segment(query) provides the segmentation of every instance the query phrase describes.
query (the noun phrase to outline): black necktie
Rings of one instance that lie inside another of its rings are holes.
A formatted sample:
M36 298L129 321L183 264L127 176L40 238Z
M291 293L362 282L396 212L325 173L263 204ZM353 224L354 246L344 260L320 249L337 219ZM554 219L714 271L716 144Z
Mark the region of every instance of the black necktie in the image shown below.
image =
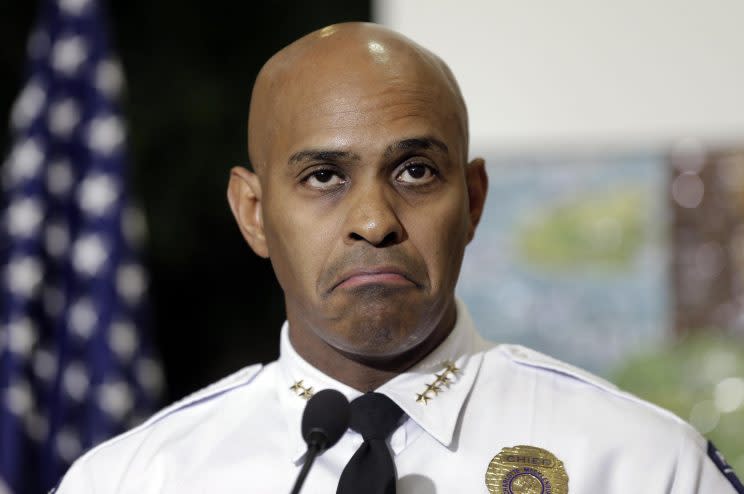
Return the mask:
M380 393L368 392L351 402L350 428L362 435L364 442L352 457L342 472L336 494L396 494L396 477L395 466L386 442L387 438L397 427L403 412L391 399Z

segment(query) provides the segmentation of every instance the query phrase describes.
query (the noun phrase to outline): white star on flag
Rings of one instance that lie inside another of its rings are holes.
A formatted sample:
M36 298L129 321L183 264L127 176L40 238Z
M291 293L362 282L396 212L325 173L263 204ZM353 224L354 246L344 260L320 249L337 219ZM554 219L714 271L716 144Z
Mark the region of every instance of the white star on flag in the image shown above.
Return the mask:
M14 128L19 129L28 125L41 111L44 106L46 99L46 93L39 83L33 81L24 89L19 98L13 107L11 117L11 122Z
M54 103L50 106L49 113L49 126L51 131L57 136L61 138L68 137L72 132L80 120L80 112L78 106L74 100L68 98Z
M42 278L43 270L41 263L36 259L31 256L13 260L6 266L6 282L11 292L22 297L30 297L34 294L40 283Z
M108 253L103 241L98 234L87 234L76 240L73 247L72 259L72 263L74 267L79 273L90 276L95 276L99 271L106 260Z
M108 176L103 174L89 176L81 182L79 193L79 202L82 209L90 215L101 216L108 212L108 211L116 200L118 195L118 188L116 182Z
M67 13L73 15L78 15L82 13L86 7L90 4L90 0L59 0L59 4L62 9Z
M36 139L30 138L17 145L13 151L9 160L9 165L8 172L11 182L14 183L34 177L40 171L44 158L44 152L40 144Z
M58 40L52 48L52 65L54 69L68 76L72 76L76 73L80 66L86 59L88 55L88 50L85 41L79 36L72 36Z
M96 117L90 124L88 143L91 149L103 155L108 155L117 150L124 140L125 134L124 126L121 120L114 115Z
M33 235L36 231L41 223L43 216L42 206L38 200L31 198L24 198L13 202L9 205L7 213L8 217L8 231L12 236L27 237Z

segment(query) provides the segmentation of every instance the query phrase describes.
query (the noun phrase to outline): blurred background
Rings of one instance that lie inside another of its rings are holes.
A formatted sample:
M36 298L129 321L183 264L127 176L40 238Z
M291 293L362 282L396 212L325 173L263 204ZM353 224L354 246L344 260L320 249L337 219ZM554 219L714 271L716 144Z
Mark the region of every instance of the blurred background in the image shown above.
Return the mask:
M279 328L284 318L282 296L268 262L253 256L234 224L224 196L230 166L247 163L245 123L252 84L261 65L278 49L312 30L343 20L375 20L400 31L442 56L460 81L470 113L472 154L486 157L491 182L486 210L478 235L467 251L457 294L469 304L481 332L494 341L522 343L604 376L644 398L670 409L713 439L737 471L744 472L744 198L744 32L740 28L744 5L734 0L710 3L698 0L608 3L571 0L559 4L490 1L222 2L49 0L0 3L0 113L8 124L0 127L0 147L3 151L3 241L2 386L9 419L0 424L0 477L41 457L58 459L37 489L45 488L81 451L110 434L133 425L153 410L248 364L277 358ZM67 197L58 191L67 176L47 149L84 154L85 169L67 179ZM109 417L93 431L83 432L69 418L94 414L86 405L92 392ZM87 337L53 358L47 356L68 330ZM44 445L40 452L27 444L23 461L9 451L24 433ZM70 125L69 108L45 101L56 90L80 110ZM55 87L47 83L68 61L80 69ZM96 48L81 51L55 41L72 33ZM13 288L17 273L35 273L23 298ZM95 129L102 108L122 125L101 126L100 139ZM101 307L96 297L106 272L114 276ZM116 178L117 199L108 199L102 175ZM112 221L85 216L102 204ZM64 396L63 412L51 413L52 395ZM98 231L115 243L83 242ZM5 478L0 494L27 480ZM71 214L61 235L56 212ZM111 368L100 362L108 353L117 363ZM96 370L80 370L85 362L95 362ZM62 129L66 142L53 144Z

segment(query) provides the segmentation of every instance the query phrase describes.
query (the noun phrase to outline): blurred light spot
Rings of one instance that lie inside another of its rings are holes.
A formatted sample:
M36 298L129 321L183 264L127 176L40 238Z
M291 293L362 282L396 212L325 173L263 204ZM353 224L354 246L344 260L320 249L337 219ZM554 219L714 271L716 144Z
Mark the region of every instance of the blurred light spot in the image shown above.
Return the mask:
M701 171L705 165L706 149L699 140L690 138L684 139L677 142L672 149L671 154L671 160L674 166L682 172L691 172L696 173Z
M143 268L135 263L130 263L120 266L117 271L116 282L117 292L126 300L131 304L137 304L146 290L147 284L147 279Z
M60 0L59 4L61 8L65 13L73 15L78 15L84 11L90 4L90 0Z
M113 352L123 361L127 362L131 359L138 346L139 342L138 336L133 325L126 321L117 321L112 324L109 331L108 343Z
M119 187L116 181L108 175L100 173L86 177L81 183L78 193L78 200L81 207L87 214L95 216L100 216L105 214L109 211L120 195Z
M23 317L9 323L7 327L7 340L6 342L8 350L23 357L28 357L31 353L38 340L38 332L32 320L27 317Z
M672 195L674 199L681 207L688 208L695 208L701 203L704 195L704 184L697 174L690 172L684 172L675 178L672 184Z
M54 221L47 225L45 232L45 244L46 250L53 258L61 258L67 251L70 242L69 233L67 227L60 222Z
M126 239L134 248L140 248L143 246L147 233L147 225L145 217L141 209L135 206L127 206L124 210L122 216L122 228Z
M32 120L40 114L46 100L46 93L44 87L37 81L32 80L23 90L20 96L12 108L11 117L11 123L16 130L20 130L30 124Z
M41 169L44 160L44 156L45 151L41 144L35 138L29 138L14 147L8 160L4 178L10 186L24 180L35 178Z
M720 412L725 413L733 412L741 407L744 402L744 379L737 377L733 377L722 380L718 383L714 390L714 402L716 407Z
M57 40L52 48L51 62L54 69L65 75L70 76L75 74L88 56L89 50L85 40L80 36L73 35L61 38Z
M705 400L700 402L693 406L690 414L689 421L701 434L707 434L716 428L719 422L720 414L713 401L709 400Z
M9 286L11 292L17 295L25 297L30 297L34 295L41 281L43 274L43 266L36 258L29 257L15 259L10 261L6 268L6 282Z
M122 420L131 410L134 404L134 395L127 383L120 381L116 381L102 384L98 393L98 404L100 408L111 416L116 420Z
M34 354L33 361L33 369L36 376L46 382L51 382L56 375L58 362L55 354L47 349L41 348L38 348Z
M158 396L161 394L164 387L164 374L159 364L151 358L142 358L138 363L135 370L139 383L153 396Z
M82 447L80 439L77 433L71 428L66 427L57 434L56 441L56 446L57 452L62 459L69 463L70 463L76 459L82 451Z
M92 334L95 326L98 321L98 315L92 302L87 298L82 298L73 304L69 311L68 317L69 326L72 332L83 339L89 338Z
M99 273L107 259L109 254L108 250L100 236L95 234L87 234L76 240L73 247L72 264L79 273L90 276L94 276Z
M34 234L44 218L44 212L42 204L34 198L22 198L14 201L8 206L7 213L7 228L11 236L16 236L27 237Z
M50 130L54 135L60 138L64 138L69 137L80 121L81 115L80 108L73 99L69 98L64 100L56 101L50 105L48 116L48 122Z
M123 72L120 63L116 60L103 60L98 65L96 69L95 80L96 87L104 94L112 98L119 94L124 82Z
M74 179L69 161L55 161L49 165L47 173L47 187L55 196L63 196L69 191L73 183Z
M91 121L88 132L88 144L93 150L102 155L106 156L110 155L122 145L125 139L126 131L123 121L119 117L111 115L101 115L96 117Z
M29 384L25 381L17 381L5 389L5 406L13 413L19 416L24 416L32 411L34 404L33 396Z
M85 366L80 362L71 362L65 370L63 376L63 386L66 393L76 401L82 401L86 396L90 382Z

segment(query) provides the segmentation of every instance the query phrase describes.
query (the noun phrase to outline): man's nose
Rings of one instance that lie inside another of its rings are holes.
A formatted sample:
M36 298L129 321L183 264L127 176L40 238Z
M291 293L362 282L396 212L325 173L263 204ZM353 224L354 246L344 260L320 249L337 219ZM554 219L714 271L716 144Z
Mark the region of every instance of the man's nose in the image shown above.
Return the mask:
M347 227L348 231L347 242L352 243L359 241L364 241L376 247L384 247L397 244L402 241L404 233L403 227L396 212L394 201L393 193L380 184L371 184L363 186L359 186L356 191L352 192L350 209L347 221Z

